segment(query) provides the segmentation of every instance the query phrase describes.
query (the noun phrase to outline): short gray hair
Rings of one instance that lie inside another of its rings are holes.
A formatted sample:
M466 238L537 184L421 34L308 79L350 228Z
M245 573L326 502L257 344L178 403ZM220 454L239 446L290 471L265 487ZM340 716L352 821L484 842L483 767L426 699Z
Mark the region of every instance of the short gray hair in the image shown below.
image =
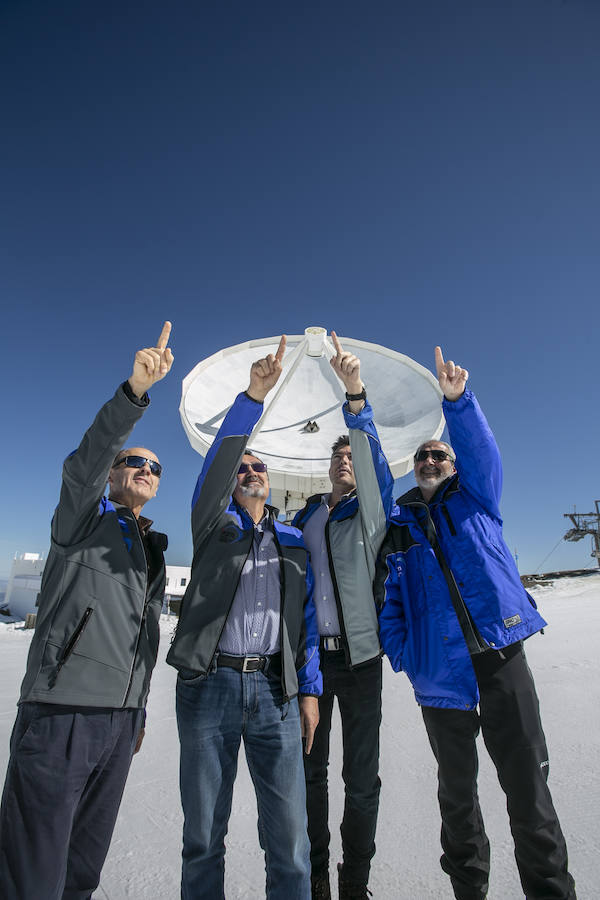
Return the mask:
M433 443L437 443L441 444L445 447L448 454L452 462L456 462L456 455L451 445L445 441L441 441L433 439L431 439L423 442L418 446L415 452L414 457L415 461L420 450L427 445Z

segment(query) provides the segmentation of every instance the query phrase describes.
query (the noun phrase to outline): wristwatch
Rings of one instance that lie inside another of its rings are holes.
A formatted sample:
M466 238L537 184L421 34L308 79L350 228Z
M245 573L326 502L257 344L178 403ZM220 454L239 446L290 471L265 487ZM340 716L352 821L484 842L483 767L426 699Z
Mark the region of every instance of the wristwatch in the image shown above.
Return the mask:
M347 401L356 401L361 400L366 401L366 386L363 385L363 388L361 392L356 394L350 394L346 392L345 396Z

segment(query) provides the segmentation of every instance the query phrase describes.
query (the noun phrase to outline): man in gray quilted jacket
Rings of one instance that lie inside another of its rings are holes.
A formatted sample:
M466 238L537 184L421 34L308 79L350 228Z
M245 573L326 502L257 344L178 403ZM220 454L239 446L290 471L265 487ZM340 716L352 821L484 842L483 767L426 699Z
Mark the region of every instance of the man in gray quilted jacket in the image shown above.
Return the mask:
M0 812L0 898L9 900L86 900L98 886L133 753L141 746L150 676L157 657L160 614L164 589L166 536L151 530L151 521L140 515L144 504L156 494L162 470L155 453L141 447L122 449L149 402L147 390L169 372L174 358L167 346L171 325L166 321L156 346L137 351L132 373L100 411L76 450L64 462L60 499L51 524L51 547L43 576L37 620L10 745L10 756ZM110 497L103 496L108 481Z

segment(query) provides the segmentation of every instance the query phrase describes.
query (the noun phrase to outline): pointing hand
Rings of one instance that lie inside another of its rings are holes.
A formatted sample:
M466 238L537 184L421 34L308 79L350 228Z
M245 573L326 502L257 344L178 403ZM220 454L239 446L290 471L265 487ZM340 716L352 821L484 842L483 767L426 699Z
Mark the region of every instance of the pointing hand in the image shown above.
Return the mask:
M435 351L435 357L437 373L440 387L448 401L455 401L464 393L465 387L469 374L467 370L460 367L450 360L445 363L442 351L440 346L436 346Z
M130 386L136 396L141 397L154 384L163 378L171 369L174 357L171 351L167 346L171 330L171 322L165 321L159 338L156 347L148 348L137 351L134 361L133 371L129 379Z
M332 357L330 361L332 367L344 385L347 393L352 394L361 393L364 386L360 376L360 362L359 358L348 351L344 351L335 331L331 331L331 336L334 347L336 351L336 356Z
M251 398L262 403L270 390L277 382L281 374L282 368L282 361L286 347L286 336L282 335L276 354L269 354L265 357L258 360L252 364L250 372L250 382L247 391Z

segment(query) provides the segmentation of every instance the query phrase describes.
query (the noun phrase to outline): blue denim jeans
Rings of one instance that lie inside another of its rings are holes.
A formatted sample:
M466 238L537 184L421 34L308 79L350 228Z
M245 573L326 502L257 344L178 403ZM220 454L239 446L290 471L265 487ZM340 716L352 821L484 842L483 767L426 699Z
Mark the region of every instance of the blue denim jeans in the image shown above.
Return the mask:
M186 680L180 675L177 681L177 717L181 749L180 762L180 786L184 817L182 883L182 900L217 900L224 897L224 874L225 838L230 814L240 741L243 736L247 762L257 795L259 840L266 859L266 895L269 900L311 900L310 869L299 711L297 699L284 704L280 682L260 672L244 673L223 667L210 674Z

